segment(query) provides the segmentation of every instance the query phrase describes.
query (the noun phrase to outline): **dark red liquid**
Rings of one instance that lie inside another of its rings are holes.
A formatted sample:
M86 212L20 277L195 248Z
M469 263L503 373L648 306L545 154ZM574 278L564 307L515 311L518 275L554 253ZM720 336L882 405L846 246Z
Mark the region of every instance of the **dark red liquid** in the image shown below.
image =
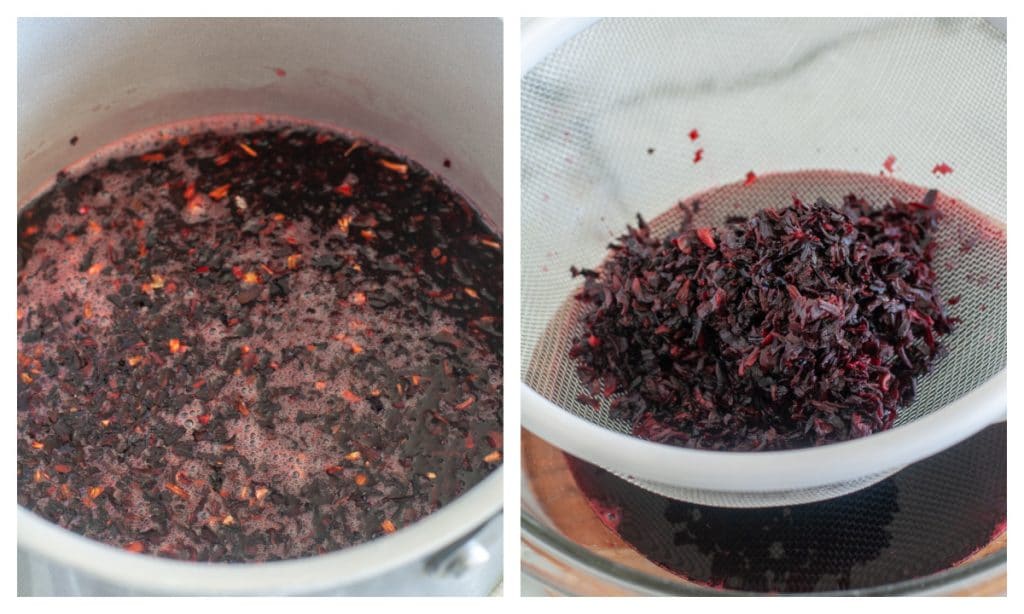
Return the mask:
M490 473L501 462L501 375L502 279L500 239L464 199L418 165L376 145L318 128L240 118L214 124L215 132L187 125L121 142L81 174L58 176L54 186L23 210L18 219L18 503L73 531L130 550L192 560L265 560L306 556L350 546L401 528L446 504Z
M859 589L883 586L943 571L962 562L1006 530L1006 427L1002 424L990 427L960 445L914 465L877 484L859 492L819 503L763 509L728 509L678 502L649 492L585 462L568 457L575 479L601 521L640 553L662 567L692 582L723 589L757 592L803 592Z

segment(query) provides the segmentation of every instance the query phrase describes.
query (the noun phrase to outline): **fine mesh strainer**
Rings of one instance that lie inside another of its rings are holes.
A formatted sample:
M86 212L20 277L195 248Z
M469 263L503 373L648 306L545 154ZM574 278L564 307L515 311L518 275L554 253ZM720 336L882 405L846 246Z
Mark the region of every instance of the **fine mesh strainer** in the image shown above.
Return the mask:
M563 449L662 495L708 505L754 507L818 501L857 490L958 442L1005 417L1006 239L1005 35L983 20L806 20L602 20L559 44L543 34L525 40L524 55L543 55L535 65L524 64L522 87L522 360L523 426ZM938 188L941 220L935 264L942 297L961 297L948 311L963 322L944 341L950 353L919 381L917 397L891 430L865 438L808 449L772 452L717 452L674 447L633 438L626 424L576 400L582 388L568 350L579 329L570 266L596 267L606 256L607 244L641 213L660 237L679 225L678 200L701 199L696 226L721 225L727 216L823 198L835 204L851 192L880 205L892 198L920 200L928 188ZM758 176L753 184L743 185L749 170ZM573 28L548 29L561 37Z

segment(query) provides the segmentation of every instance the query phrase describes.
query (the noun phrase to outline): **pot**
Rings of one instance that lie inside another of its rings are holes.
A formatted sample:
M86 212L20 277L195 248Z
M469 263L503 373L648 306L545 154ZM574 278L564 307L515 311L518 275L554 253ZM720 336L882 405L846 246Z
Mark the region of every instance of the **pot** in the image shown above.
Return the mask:
M323 123L366 136L419 162L466 196L500 234L502 227L502 25L498 19L21 19L18 28L18 209L52 181L54 174L90 152L129 134L161 124L225 113L284 115ZM19 594L76 595L157 594L303 594L307 595L440 594L488 594L501 581L501 513L503 469L499 469L450 504L410 526L370 542L316 557L256 564L194 563L134 554L74 534L20 507L17 511Z

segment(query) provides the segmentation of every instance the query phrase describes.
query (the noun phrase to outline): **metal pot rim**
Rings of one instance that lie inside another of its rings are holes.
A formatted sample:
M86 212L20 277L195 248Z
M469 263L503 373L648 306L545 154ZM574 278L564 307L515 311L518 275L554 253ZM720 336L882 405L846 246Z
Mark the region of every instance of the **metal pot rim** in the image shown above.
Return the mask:
M271 594L293 592L298 588L308 591L367 579L428 556L479 526L501 509L504 467L499 467L481 482L439 510L396 532L349 548L311 557L261 563L199 563L135 554L82 536L48 521L19 505L17 513L19 547L72 568L120 585L151 592L228 593L239 592Z

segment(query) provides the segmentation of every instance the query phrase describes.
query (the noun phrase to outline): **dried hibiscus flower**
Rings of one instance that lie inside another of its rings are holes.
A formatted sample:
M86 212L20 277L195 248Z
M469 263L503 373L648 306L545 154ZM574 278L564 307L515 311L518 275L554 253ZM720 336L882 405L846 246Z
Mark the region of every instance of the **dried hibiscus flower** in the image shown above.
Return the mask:
M951 331L952 320L946 315L935 289L933 233L939 218L931 191L921 202L898 202L878 208L851 194L838 209L824 201L763 210L749 218L733 217L721 228L691 228L687 222L667 238L655 238L642 218L612 245L610 256L598 270L571 270L586 281L575 298L582 304L581 330L570 352L589 391L579 399L598 408L598 396L609 396L612 415L628 421L637 437L669 444L715 450L766 450L818 445L864 436L893 426L898 410L913 401L915 377L927 372L943 351L938 339Z

